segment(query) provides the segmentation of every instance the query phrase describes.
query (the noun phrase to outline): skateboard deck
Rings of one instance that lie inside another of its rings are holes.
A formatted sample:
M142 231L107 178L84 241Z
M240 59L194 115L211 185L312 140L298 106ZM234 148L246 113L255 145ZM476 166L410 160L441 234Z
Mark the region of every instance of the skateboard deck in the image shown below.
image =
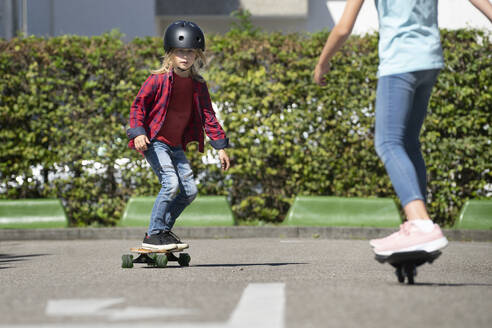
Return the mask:
M414 284L414 278L417 274L417 267L426 263L431 263L435 260L442 254L441 251L428 252L424 251L414 251L412 252L405 252L395 253L389 256L376 255L375 258L378 262L382 263L386 262L390 264L396 269L395 273L399 282L404 283L406 277L408 284Z
M183 250L188 248L190 246L186 245L186 247L176 247L172 249L166 250L161 250L149 249L140 247L130 248L130 252L135 253L140 255L134 259L133 254L124 254L122 257L122 268L132 268L135 263L141 263L146 264L149 266L157 267L161 268L166 267L169 261L176 261L181 266L189 266L191 259L190 255L187 253L182 253ZM173 253L181 253L177 256Z

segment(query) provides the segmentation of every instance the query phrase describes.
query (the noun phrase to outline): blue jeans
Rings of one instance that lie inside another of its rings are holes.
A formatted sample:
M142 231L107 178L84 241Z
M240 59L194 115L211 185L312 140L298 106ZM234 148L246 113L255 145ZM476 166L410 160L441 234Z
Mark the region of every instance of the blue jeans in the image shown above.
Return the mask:
M413 200L421 200L426 201L426 189L427 181L425 164L422 154L419 136L426 114L431 92L440 70L433 69L385 76L380 77L378 81L376 100L376 117L375 140L376 152L383 162L403 207Z
M180 147L173 147L159 141L153 141L148 147L144 154L148 162L157 176L162 187L156 198L152 211L148 231L149 235L158 233L162 230L167 231L171 230L177 218L188 205L196 198L197 192L197 188L194 179L192 170L182 148Z

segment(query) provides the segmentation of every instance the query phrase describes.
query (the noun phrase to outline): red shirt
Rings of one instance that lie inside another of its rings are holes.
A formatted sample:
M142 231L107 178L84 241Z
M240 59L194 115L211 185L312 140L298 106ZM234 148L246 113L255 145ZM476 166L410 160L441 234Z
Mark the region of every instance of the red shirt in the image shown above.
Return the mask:
M134 149L134 138L140 135L147 135L151 141L155 139L165 120L169 102L170 96L174 87L174 73L152 74L143 84L132 105L130 111L129 122L130 128L126 129L129 140L128 146ZM204 83L193 80L193 107L191 117L184 131L182 147L186 151L186 146L189 142L196 141L199 143L198 151L204 152L204 131L210 139L211 146L216 149L228 148L229 140L217 119L211 103L210 97L206 83Z
M171 94L169 105L164 122L156 137L156 139L172 146L177 146L181 145L185 128L187 125L190 119L192 111L193 85L192 79L190 77L186 78L180 76L174 73L174 85Z

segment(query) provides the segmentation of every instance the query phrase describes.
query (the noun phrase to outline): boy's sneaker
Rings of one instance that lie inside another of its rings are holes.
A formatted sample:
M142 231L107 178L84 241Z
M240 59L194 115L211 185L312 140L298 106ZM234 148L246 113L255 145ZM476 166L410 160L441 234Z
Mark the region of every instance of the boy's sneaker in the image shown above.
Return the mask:
M179 249L185 249L189 247L190 246L186 243L183 243L178 236L171 231L168 232L172 239Z
M148 235L146 232L144 239L142 243L142 248L154 250L171 250L177 248L177 246L173 239L170 238L169 233L166 237L164 232L159 232L158 234Z
M384 238L371 240L370 243L374 248L374 252L378 255L389 256L394 253L417 251L421 251L432 252L444 248L448 243L439 226L435 223L431 232L425 232L412 223L412 221L407 221L400 226L400 230Z

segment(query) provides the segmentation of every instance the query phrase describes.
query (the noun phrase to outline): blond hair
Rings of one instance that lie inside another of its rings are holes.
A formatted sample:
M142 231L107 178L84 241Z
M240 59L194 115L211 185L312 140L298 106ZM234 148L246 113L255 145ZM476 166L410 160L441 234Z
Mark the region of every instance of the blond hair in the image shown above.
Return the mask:
M200 82L205 82L203 78L199 73L199 71L206 63L206 57L201 49L194 49L196 55L195 60L190 70L192 78ZM151 71L152 74L164 74L172 71L173 67L172 61L173 63L173 58L175 49L173 49L167 53L163 56L163 60L160 68Z

